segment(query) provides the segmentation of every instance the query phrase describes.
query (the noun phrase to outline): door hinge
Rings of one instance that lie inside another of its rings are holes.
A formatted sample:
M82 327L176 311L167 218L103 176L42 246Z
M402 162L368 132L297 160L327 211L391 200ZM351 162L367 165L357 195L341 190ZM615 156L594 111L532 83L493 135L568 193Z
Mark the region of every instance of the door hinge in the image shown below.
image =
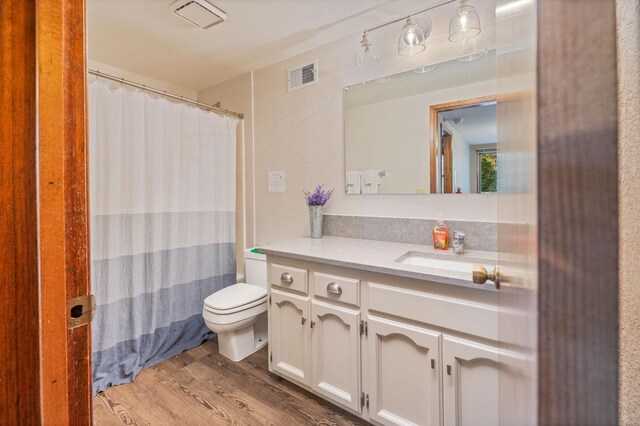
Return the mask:
M272 303L272 299L270 294L269 299L269 305L273 304Z
M273 362L273 354L274 353L270 352L270 362Z
M361 408L362 408L366 407L368 410L369 406L369 395L362 392L360 398Z
M367 321L360 320L360 334L363 335L368 336L368 325Z
M68 308L68 328L71 329L87 324L93 320L95 314L96 304L94 295L90 294L89 295L79 296L69 299L67 304Z
M364 321L362 320L360 320L360 334L361 336L364 335ZM364 392L362 395L362 399L364 402Z

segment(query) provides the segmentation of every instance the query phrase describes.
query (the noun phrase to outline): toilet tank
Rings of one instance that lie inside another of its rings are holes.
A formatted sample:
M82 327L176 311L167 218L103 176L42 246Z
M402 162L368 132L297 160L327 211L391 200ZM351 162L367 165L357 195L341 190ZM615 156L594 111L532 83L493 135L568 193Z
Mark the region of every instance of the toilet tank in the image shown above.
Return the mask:
M245 262L245 283L259 286L267 289L267 270L266 255L258 253L251 252L251 250L245 250L244 256Z

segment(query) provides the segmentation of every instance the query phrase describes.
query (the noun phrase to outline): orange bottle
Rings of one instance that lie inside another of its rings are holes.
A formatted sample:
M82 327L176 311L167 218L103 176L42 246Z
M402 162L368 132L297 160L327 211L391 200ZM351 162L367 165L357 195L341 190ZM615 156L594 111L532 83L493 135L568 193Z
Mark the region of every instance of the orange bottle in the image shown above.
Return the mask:
M448 250L449 230L443 219L442 214L433 230L434 249L441 250Z

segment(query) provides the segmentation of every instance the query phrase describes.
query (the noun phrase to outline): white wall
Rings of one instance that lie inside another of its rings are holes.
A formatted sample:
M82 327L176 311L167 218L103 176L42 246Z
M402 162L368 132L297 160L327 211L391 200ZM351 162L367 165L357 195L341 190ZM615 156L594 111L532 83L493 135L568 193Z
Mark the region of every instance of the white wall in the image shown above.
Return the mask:
M377 103L345 109L346 170L386 170L387 174L381 181L380 192L388 194L417 193L429 191L429 172L430 168L429 149L430 134L429 111L432 105L495 94L496 86L495 80L491 80ZM460 157L454 156L458 176L461 180L464 193L469 193L468 146L467 153ZM455 131L459 143L461 136ZM458 155L463 154L459 149ZM458 163L464 159L465 163Z
M237 132L237 152L236 177L237 191L236 195L238 218L236 225L237 231L237 254L238 277L244 276L244 271L242 261L244 255L243 250L254 246L254 238L253 189L253 120L252 105L253 101L252 92L252 75L248 73L230 80L222 84L203 89L198 92L198 100L203 103L212 104L221 102L223 108L244 114L244 119L239 121Z
M461 55L464 46L455 45L447 41L450 7L430 12L434 25L425 53L412 57L397 56L397 38L402 24L393 25L371 33L371 39L380 47L382 63L376 68L365 70L354 67L354 55L362 34L357 34L268 67L253 72L253 104L255 203L247 199L247 208L255 211L255 243L259 245L294 237L309 235L308 210L302 197L302 191L311 189L320 183L337 190L324 211L330 214L420 218L436 218L440 212L448 219L463 220L497 221L497 197L493 195L345 195L345 161L343 135L343 87L356 83L408 70L427 63L437 63L453 59ZM319 84L292 93L287 92L287 70L316 58L319 63ZM476 6L483 18L482 43L491 48L495 44L493 2L480 2ZM286 191L282 193L268 193L267 178L269 170L283 170L286 174ZM412 11L397 11L399 15Z

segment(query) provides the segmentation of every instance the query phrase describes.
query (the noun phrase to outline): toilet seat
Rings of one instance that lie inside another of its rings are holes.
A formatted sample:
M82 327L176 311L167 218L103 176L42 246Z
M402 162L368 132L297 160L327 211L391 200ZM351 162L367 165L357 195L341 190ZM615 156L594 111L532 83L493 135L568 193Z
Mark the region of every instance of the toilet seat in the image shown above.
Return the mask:
M220 315L230 314L246 310L266 302L267 296L267 290L261 287L244 283L238 283L225 288L207 297L204 302L204 309L209 312Z

